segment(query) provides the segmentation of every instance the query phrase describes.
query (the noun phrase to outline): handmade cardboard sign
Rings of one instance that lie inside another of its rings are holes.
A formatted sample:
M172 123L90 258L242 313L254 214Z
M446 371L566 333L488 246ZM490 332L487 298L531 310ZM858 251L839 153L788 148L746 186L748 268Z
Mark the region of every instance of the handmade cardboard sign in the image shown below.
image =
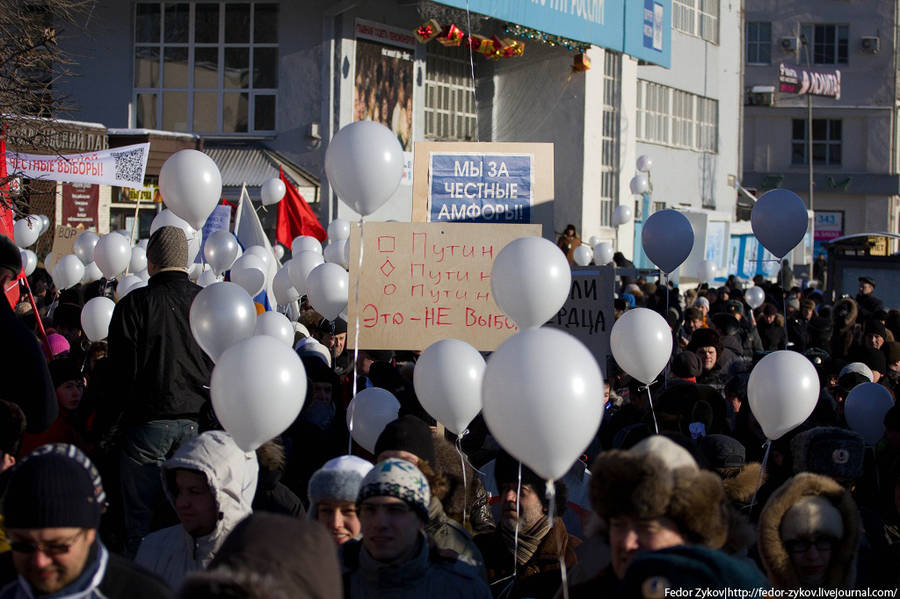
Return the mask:
M55 231L52 252L57 259L65 255L74 254L74 245L76 237L86 229L61 225L57 225Z
M424 349L439 339L453 338L464 341L481 351L492 350L518 330L514 322L506 317L494 301L489 282L493 260L508 243L520 237L540 236L539 225L498 225L459 223L365 223L362 229L357 225L352 228L350 242L350 279L347 346L354 348L357 324L359 328L359 347L363 349ZM360 250L362 246L362 264L360 268Z

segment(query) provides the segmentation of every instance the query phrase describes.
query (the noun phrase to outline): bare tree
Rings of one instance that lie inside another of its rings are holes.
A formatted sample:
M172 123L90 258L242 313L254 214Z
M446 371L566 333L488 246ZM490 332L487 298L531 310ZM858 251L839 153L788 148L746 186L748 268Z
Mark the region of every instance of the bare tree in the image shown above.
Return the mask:
M60 128L54 119L66 116L75 106L54 89L54 83L72 75L73 58L58 46L57 39L68 31L85 31L90 20L97 0L0 0L0 117L7 145L26 151L41 153L58 153L56 144ZM18 173L7 173L7 177L0 180L0 204L13 210L17 216L28 212L28 194L10 195L5 184Z

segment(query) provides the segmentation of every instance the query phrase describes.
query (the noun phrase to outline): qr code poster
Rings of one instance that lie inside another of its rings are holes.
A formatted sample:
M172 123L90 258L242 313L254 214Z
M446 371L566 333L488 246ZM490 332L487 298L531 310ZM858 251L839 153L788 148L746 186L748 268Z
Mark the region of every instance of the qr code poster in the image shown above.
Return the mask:
M145 143L81 154L61 155L39 155L10 152L6 153L7 171L11 176L18 176L36 180L57 181L71 183L100 184L138 189L144 186L144 177L149 153L150 143Z

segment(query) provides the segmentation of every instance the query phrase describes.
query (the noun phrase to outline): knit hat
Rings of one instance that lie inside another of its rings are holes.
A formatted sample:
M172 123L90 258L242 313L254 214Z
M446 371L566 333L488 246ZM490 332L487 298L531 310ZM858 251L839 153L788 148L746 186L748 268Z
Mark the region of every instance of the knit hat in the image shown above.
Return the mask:
M871 319L866 322L864 329L864 335L872 335L872 334L880 336L884 339L887 338L886 328L884 324L880 321L876 319Z
M18 454L22 438L24 434L26 426L26 418L20 407L16 404L10 401L0 400L0 452L14 456Z
M347 321L339 316L334 321L334 335L340 334L347 333L348 324Z
M794 308L796 310L800 310L800 300L795 296L791 296L786 301L786 306Z
M156 230L150 237L146 251L147 261L159 268L186 268L188 257L188 245L184 231L178 227L170 226L163 226Z
M679 378L691 378L699 376L702 371L702 366L699 358L693 351L684 351L676 355L672 360L672 366L671 371L673 375Z
M357 506L370 497L388 496L400 499L407 503L419 516L423 522L428 522L428 508L431 496L429 485L425 477L417 467L404 460L391 458L378 463L363 479L357 501Z
M11 239L4 235L0 235L0 268L7 269L17 275L22 268L21 255L21 251Z
M324 500L332 500L355 503L357 499L363 478L372 470L373 465L367 461L355 456L347 455L331 459L312 475L308 484L308 496L310 504L308 513L311 518L316 518L317 504Z
M58 387L68 381L82 381L84 376L77 362L71 358L65 357L51 361L48 365L54 387Z
M716 434L712 434L702 438L699 443L700 448L712 468L716 469L720 469L744 466L746 457L746 449L741 443L732 437L726 435Z
M373 454L378 457L382 452L391 450L398 451L406 451L412 454L434 466L435 462L435 455L434 442L430 428L420 419L412 415L404 415L386 425L376 441Z
M859 374L867 378L869 382L873 382L874 376L870 368L865 364L861 362L851 362L842 368L839 373L839 379L849 373Z
M742 560L720 551L701 546L680 545L656 551L637 554L630 564L615 596L630 599L660 599L677 595L673 591L699 588L755 590L768 587L767 581L755 567Z
M857 479L863 475L865 441L863 437L854 431L837 427L818 427L796 435L791 442L791 451L793 458L794 473L807 472L828 476L837 480Z
M68 340L62 335L58 333L51 333L47 335L47 344L50 356L54 357L59 355L68 353L71 349Z
M694 304L697 307L703 307L709 310L710 306L709 300L705 297L698 297Z
M295 350L301 358L309 356L317 358L330 368L331 366L331 356L329 350L322 344L312 337L307 337L299 340L295 346Z
M895 363L900 361L900 341L888 341L881 347L886 356L886 360L888 365Z
M782 541L790 541L805 536L818 534L839 539L843 536L844 528L840 512L829 500L824 497L816 495L807 495L798 500L783 516L780 527L780 533Z
M24 458L14 469L8 483L3 505L4 526L8 529L12 528L33 529L64 527L87 528L98 528L106 499L99 473L89 459L76 446L60 443L43 445Z

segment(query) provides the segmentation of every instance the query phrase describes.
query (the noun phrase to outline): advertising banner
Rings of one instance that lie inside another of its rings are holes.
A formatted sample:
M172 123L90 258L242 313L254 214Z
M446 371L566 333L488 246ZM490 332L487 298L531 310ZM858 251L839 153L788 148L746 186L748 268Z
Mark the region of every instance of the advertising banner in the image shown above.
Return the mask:
M98 184L131 188L142 188L149 151L150 143L145 143L81 154L61 155L40 155L26 154L8 151L6 155L6 166L9 174L37 180L49 180L73 183Z
M814 70L807 67L792 65L786 65L782 63L779 67L779 92L801 95L806 94L841 99L841 70Z

